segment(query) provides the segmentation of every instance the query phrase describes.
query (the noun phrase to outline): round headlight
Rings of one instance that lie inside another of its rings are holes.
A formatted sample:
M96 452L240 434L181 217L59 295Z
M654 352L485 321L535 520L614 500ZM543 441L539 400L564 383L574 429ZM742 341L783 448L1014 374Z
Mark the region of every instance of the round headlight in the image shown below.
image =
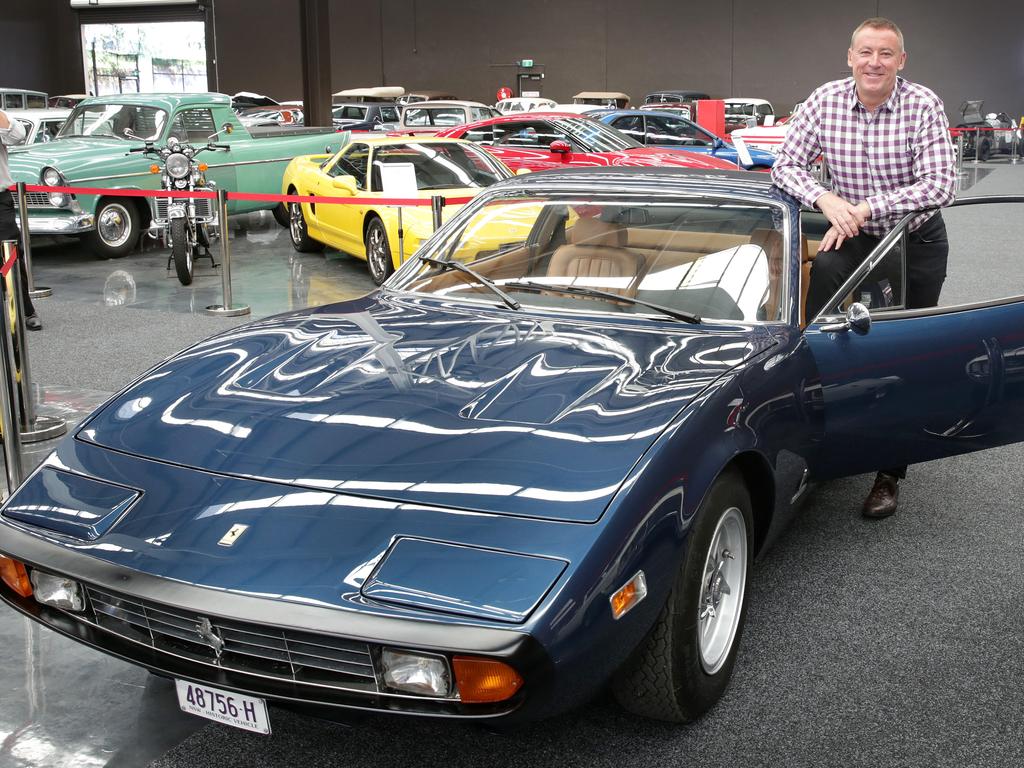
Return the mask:
M63 178L58 170L49 166L43 169L41 175L41 179L44 185L53 186L62 186Z
M180 152L169 154L165 162L165 167L169 176L176 179L184 178L190 172L191 164L189 158L184 154Z
M51 205L57 207L64 207L68 205L70 201L69 196L63 193L56 192L48 193L48 198Z

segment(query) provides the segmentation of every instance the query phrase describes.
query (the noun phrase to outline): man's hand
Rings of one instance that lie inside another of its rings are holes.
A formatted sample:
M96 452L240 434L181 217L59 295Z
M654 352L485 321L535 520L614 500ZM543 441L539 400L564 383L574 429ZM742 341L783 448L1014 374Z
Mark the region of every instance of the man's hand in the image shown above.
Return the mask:
M827 192L817 199L815 203L829 221L831 225L847 238L856 236L863 225L870 217L870 208L865 201L855 205L831 192Z
M847 238L835 226L831 226L825 234L819 245L818 250L819 253L835 249L837 250Z

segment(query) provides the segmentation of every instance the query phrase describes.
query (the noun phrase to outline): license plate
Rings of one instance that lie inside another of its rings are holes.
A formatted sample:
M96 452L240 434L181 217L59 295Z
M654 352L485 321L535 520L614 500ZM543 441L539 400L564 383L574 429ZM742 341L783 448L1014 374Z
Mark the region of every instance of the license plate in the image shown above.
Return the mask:
M176 687L180 707L182 711L246 730L269 735L271 731L265 700L237 693L225 691L208 685L176 680Z

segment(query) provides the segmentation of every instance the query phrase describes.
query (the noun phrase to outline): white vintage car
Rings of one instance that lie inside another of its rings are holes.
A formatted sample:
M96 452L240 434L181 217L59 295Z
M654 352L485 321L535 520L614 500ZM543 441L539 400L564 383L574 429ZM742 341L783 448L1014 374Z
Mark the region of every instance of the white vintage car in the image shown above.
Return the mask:
M556 102L550 99L531 97L515 97L498 101L494 106L497 110L503 114L512 114L540 110L550 110L556 107Z
M35 144L48 142L54 139L70 114L71 109L50 108L52 109L12 109L5 111L9 118L17 121L26 127L26 139L22 144L10 147L11 151L17 151Z
M734 139L738 138L743 140L747 145L775 153L783 143L788 127L788 123L797 113L803 101L794 105L790 116L777 121L771 126L764 125L755 127L738 129L731 132L730 136Z

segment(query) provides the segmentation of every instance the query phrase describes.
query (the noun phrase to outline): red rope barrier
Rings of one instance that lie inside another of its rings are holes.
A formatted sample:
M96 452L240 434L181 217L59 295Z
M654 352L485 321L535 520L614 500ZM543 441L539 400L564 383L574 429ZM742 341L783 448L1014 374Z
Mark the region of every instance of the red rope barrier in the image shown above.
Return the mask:
M289 195L235 192L228 191L226 196L230 200L259 201L288 203L292 202L324 204L358 205L431 206L430 198L378 198L315 196L311 195ZM193 191L161 190L115 189L84 187L34 185L25 184L25 190L31 192L139 197L188 198L217 199L216 192L197 190ZM446 198L446 205L457 205L469 202L472 197ZM9 190L15 191L17 187L13 186Z

